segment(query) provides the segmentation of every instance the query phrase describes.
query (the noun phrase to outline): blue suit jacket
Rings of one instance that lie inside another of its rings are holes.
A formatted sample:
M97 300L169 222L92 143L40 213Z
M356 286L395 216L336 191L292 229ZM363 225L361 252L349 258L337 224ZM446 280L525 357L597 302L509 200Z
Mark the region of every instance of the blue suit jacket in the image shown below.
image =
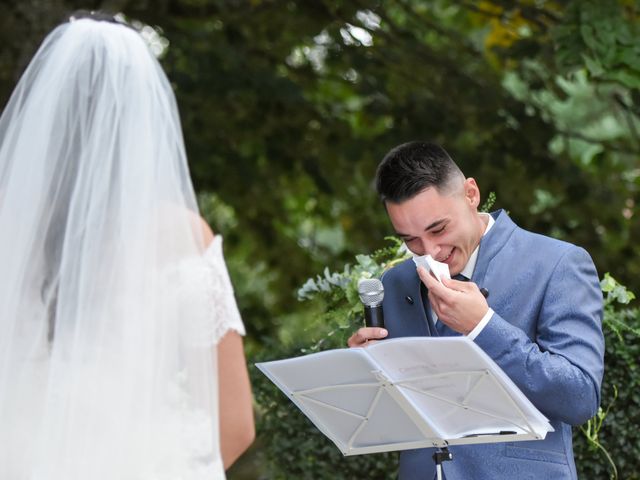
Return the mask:
M454 461L443 463L446 480L577 479L572 447L571 425L582 424L596 413L600 400L600 390L603 373L604 340L601 326L603 302L596 270L590 257L586 251L571 244L526 231L518 227L503 210L492 213L496 223L482 239L472 281L489 291L488 303L495 313L475 341L506 373L538 409L549 418L555 431L548 434L544 440L450 447ZM383 277L385 322L390 337L429 336L425 311L420 292L420 282L414 262L410 259L389 270ZM400 479L435 479L435 466L432 457L433 449L403 451L400 456ZM444 335L459 335L446 327Z

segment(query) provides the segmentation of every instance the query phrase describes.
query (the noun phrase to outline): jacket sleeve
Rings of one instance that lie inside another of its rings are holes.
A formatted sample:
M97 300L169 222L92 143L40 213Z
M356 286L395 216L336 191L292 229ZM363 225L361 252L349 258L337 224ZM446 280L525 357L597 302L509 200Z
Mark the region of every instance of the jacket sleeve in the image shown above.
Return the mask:
M574 425L583 423L595 414L600 403L600 390L604 367L604 339L602 329L603 301L596 270L588 253L580 248L574 247L567 250L558 262L549 277L545 288L537 321L536 336L533 340L522 330L495 313L475 341L498 364L540 411L550 418Z

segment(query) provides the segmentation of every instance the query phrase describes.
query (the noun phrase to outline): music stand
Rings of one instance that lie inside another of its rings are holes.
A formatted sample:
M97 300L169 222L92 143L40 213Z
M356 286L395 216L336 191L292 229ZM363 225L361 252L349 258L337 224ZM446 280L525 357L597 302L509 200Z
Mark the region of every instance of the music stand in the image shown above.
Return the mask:
M452 458L446 447L454 445L542 439L553 429L547 420L506 375L476 344L464 337L417 337L386 340L364 348L336 349L289 359L258 363L257 367L286 394L323 434L332 440L345 456L428 447L441 448L440 455L433 457L439 470L442 462Z

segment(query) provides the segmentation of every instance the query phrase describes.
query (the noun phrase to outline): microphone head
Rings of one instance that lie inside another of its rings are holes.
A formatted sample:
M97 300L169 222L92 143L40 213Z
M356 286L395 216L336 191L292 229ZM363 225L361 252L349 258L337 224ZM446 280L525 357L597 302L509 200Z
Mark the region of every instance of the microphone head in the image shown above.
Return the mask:
M384 288L382 282L378 279L361 279L358 283L358 294L363 304L368 307L374 307L378 306L382 303L384 295Z

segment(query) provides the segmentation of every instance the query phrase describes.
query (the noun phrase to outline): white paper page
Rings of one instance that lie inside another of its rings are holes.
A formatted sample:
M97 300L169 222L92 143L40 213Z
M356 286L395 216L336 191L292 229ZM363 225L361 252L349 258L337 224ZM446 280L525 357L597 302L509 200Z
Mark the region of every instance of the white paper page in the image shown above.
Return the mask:
M388 446L377 451L394 450L405 444L425 445L426 438L440 438L440 433L416 426L414 421L380 385L380 380L376 373L380 368L362 348L332 350L289 359L256 364L262 371L307 415L317 428L333 441L344 454L352 454L358 450L384 445Z
M451 279L450 272L449 268L447 264L436 261L431 255L425 255L421 256L414 256L413 260L416 266L423 266L428 272L431 271L437 280L441 283L443 278Z
M442 337L436 338L415 337L385 340L365 348L337 349L284 360L256 364L345 455L349 455L446 445L542 439L552 428L545 417L533 406L504 373L478 346L465 337Z
M397 384L414 406L440 428L445 438L449 439L472 435L505 432L525 433L530 429L542 437L552 429L546 419L519 390L500 368L476 344L464 337L444 337L432 338L416 337L386 340L368 347L368 352L384 370L391 380Z

